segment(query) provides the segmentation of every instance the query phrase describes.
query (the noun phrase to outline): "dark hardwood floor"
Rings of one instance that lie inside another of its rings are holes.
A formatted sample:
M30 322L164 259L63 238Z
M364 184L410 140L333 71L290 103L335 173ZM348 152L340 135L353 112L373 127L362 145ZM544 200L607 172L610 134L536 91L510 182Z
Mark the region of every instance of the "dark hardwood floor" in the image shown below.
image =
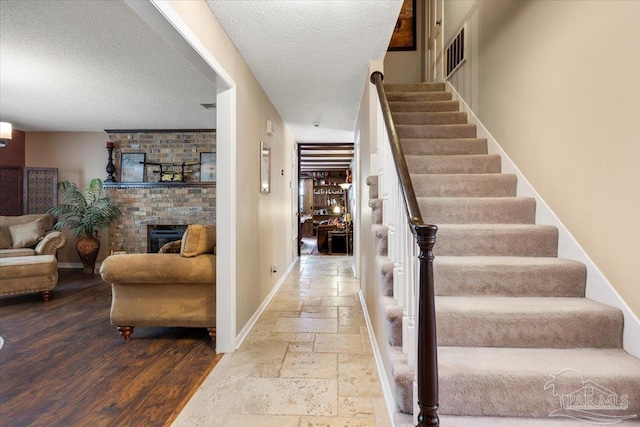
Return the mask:
M204 328L136 328L130 341L125 343L109 320L111 289L100 277L83 275L79 270L60 270L59 285L54 289L52 300L44 303L37 294L0 298L0 334L4 339L4 346L0 351L0 426L165 426L171 423L220 358L215 352L215 346Z

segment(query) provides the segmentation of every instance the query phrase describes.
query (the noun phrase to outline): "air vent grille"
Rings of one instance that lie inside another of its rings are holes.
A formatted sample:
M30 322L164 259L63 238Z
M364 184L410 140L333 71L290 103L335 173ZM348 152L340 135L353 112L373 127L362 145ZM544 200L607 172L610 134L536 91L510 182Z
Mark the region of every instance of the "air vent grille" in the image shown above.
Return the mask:
M460 65L464 62L465 58L465 52L464 27L458 34L449 45L446 50L446 68L447 72L446 74L447 78L453 74Z

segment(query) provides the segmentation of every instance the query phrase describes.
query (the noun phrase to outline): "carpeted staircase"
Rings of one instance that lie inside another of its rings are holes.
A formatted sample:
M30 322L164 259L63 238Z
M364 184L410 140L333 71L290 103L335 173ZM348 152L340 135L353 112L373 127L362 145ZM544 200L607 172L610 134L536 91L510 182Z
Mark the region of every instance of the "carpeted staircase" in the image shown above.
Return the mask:
M501 157L487 153L487 140L476 138L476 130L441 83L384 85L424 220L439 226L434 254L439 360L441 425L570 425L570 418L549 418L549 414L560 409L560 396L577 392L587 385L617 393L618 404L624 394L628 395L628 409L595 409L597 413L615 417L640 414L640 360L622 350L623 315L619 310L585 298L586 267L579 262L558 258L558 231L555 227L535 224L535 199L516 196L516 175L501 173ZM402 311L393 297L393 264L387 256L386 227L382 225L382 204L377 193L377 177L369 177L370 199L374 221L373 231L377 238L377 263L383 285L381 299L387 319L388 345L398 411L395 425L412 425L413 398L412 393L413 368L409 367L402 351ZM562 379L566 389L558 390Z

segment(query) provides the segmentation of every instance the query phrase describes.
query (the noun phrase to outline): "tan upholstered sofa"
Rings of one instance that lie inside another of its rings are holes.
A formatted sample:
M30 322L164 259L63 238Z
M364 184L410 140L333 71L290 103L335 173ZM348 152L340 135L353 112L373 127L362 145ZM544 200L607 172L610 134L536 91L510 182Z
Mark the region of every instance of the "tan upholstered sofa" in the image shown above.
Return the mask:
M136 254L112 255L103 261L100 271L102 279L112 285L112 303L110 317L112 325L116 326L125 340L129 340L134 327L207 327L210 337L215 338L216 312L216 231L215 226L190 225L183 236L180 247L180 253Z
M0 216L0 258L29 256L38 255L51 255L56 256L57 250L64 246L66 242L65 236L59 231L53 230L54 218L49 214L31 214L33 215L11 216Z

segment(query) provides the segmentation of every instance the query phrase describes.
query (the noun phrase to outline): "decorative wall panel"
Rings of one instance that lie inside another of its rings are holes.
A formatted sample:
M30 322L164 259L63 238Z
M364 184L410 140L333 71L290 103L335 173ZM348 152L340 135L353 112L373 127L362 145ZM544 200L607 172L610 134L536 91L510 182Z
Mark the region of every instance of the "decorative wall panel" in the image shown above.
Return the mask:
M23 210L23 214L38 214L45 213L50 208L57 205L57 175L58 171L57 168L34 168L28 167L24 169L23 195L24 193Z

